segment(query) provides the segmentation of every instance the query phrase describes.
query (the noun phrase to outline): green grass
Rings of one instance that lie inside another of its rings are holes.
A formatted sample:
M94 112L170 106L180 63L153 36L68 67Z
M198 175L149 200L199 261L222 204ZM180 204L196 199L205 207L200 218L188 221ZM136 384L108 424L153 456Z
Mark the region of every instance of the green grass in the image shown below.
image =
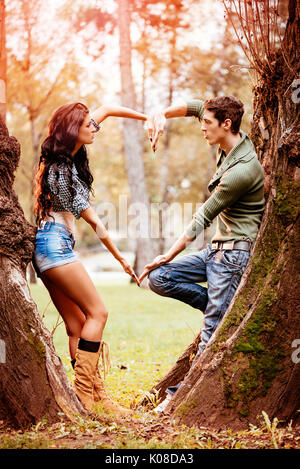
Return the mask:
M128 406L134 401L139 400L141 395L149 390L173 365L177 358L192 341L195 334L200 330L202 319L202 313L181 302L168 298L161 297L150 291L125 282L120 280L118 283L110 284L102 282L96 285L109 313L108 321L105 328L103 339L109 344L111 357L112 367L106 378L106 387L111 396L122 404ZM50 299L48 292L42 284L38 283L30 286L32 296L35 302L47 328L51 332L57 323L58 315L57 311ZM55 330L53 338L55 347L64 364L69 376L73 379L73 373L70 363L68 348L68 339L62 322Z

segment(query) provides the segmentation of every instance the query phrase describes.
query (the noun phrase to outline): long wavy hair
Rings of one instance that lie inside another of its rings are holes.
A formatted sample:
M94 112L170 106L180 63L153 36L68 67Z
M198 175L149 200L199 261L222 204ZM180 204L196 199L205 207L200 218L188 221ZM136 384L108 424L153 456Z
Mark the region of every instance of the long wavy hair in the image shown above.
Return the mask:
M62 106L56 110L49 123L49 130L48 135L41 146L41 153L36 174L34 194L35 200L34 210L36 219L37 226L48 215L52 208L51 199L51 193L48 181L49 170L52 165L58 181L59 170L59 166L64 165L67 169L67 177L72 198L75 196L75 189L73 188L72 169L73 164L75 164L80 179L87 185L89 190L92 190L93 177L90 171L86 149L83 144L74 156L72 156L78 137L79 130L89 110L83 103L73 103Z

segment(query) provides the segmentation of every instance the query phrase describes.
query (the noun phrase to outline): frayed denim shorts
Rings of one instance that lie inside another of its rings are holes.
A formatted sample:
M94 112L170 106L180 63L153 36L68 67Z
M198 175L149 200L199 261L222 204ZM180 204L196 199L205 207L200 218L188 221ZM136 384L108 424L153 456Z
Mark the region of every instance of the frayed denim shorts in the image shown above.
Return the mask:
M75 240L73 234L69 231L65 225L48 221L43 223L42 227L36 231L36 243L33 258L33 264L37 273L38 278L41 273L51 268L70 263L78 260L78 255L73 251L75 244Z

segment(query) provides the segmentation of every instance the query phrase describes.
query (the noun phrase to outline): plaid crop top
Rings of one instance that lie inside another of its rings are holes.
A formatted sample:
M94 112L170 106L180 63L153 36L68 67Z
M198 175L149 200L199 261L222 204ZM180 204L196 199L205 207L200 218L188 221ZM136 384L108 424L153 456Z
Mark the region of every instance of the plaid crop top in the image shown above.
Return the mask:
M52 212L58 212L67 211L72 213L76 219L79 219L82 211L90 207L89 200L89 190L87 184L79 178L75 164L72 164L72 171L73 187L75 190L75 194L73 198L70 190L69 183L67 176L67 167L63 165L59 165L58 171L55 172L52 165L49 170L48 181L51 193Z

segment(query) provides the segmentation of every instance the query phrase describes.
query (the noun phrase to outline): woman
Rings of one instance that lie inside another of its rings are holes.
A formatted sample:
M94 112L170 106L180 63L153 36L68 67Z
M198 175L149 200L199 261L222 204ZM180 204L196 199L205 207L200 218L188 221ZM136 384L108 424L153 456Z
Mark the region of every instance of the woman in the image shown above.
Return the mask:
M101 106L90 116L88 108L84 104L75 103L62 106L54 114L49 124L49 133L42 145L36 181L35 196L35 211L38 228L36 238L36 245L33 261L38 274L48 290L54 304L63 318L69 338L70 353L75 372L75 387L77 396L88 411L92 410L93 402L101 401L103 408L123 414L130 412L111 400L106 393L98 368L99 357L103 348L102 336L108 314L104 304L84 267L73 251L75 240L75 219L83 218L92 228L102 242L123 267L124 271L138 281L132 268L113 243L100 219L89 203L89 197L93 180L90 170L85 146L93 142L95 132L101 128L99 124L110 116L147 120L145 115L123 107Z

